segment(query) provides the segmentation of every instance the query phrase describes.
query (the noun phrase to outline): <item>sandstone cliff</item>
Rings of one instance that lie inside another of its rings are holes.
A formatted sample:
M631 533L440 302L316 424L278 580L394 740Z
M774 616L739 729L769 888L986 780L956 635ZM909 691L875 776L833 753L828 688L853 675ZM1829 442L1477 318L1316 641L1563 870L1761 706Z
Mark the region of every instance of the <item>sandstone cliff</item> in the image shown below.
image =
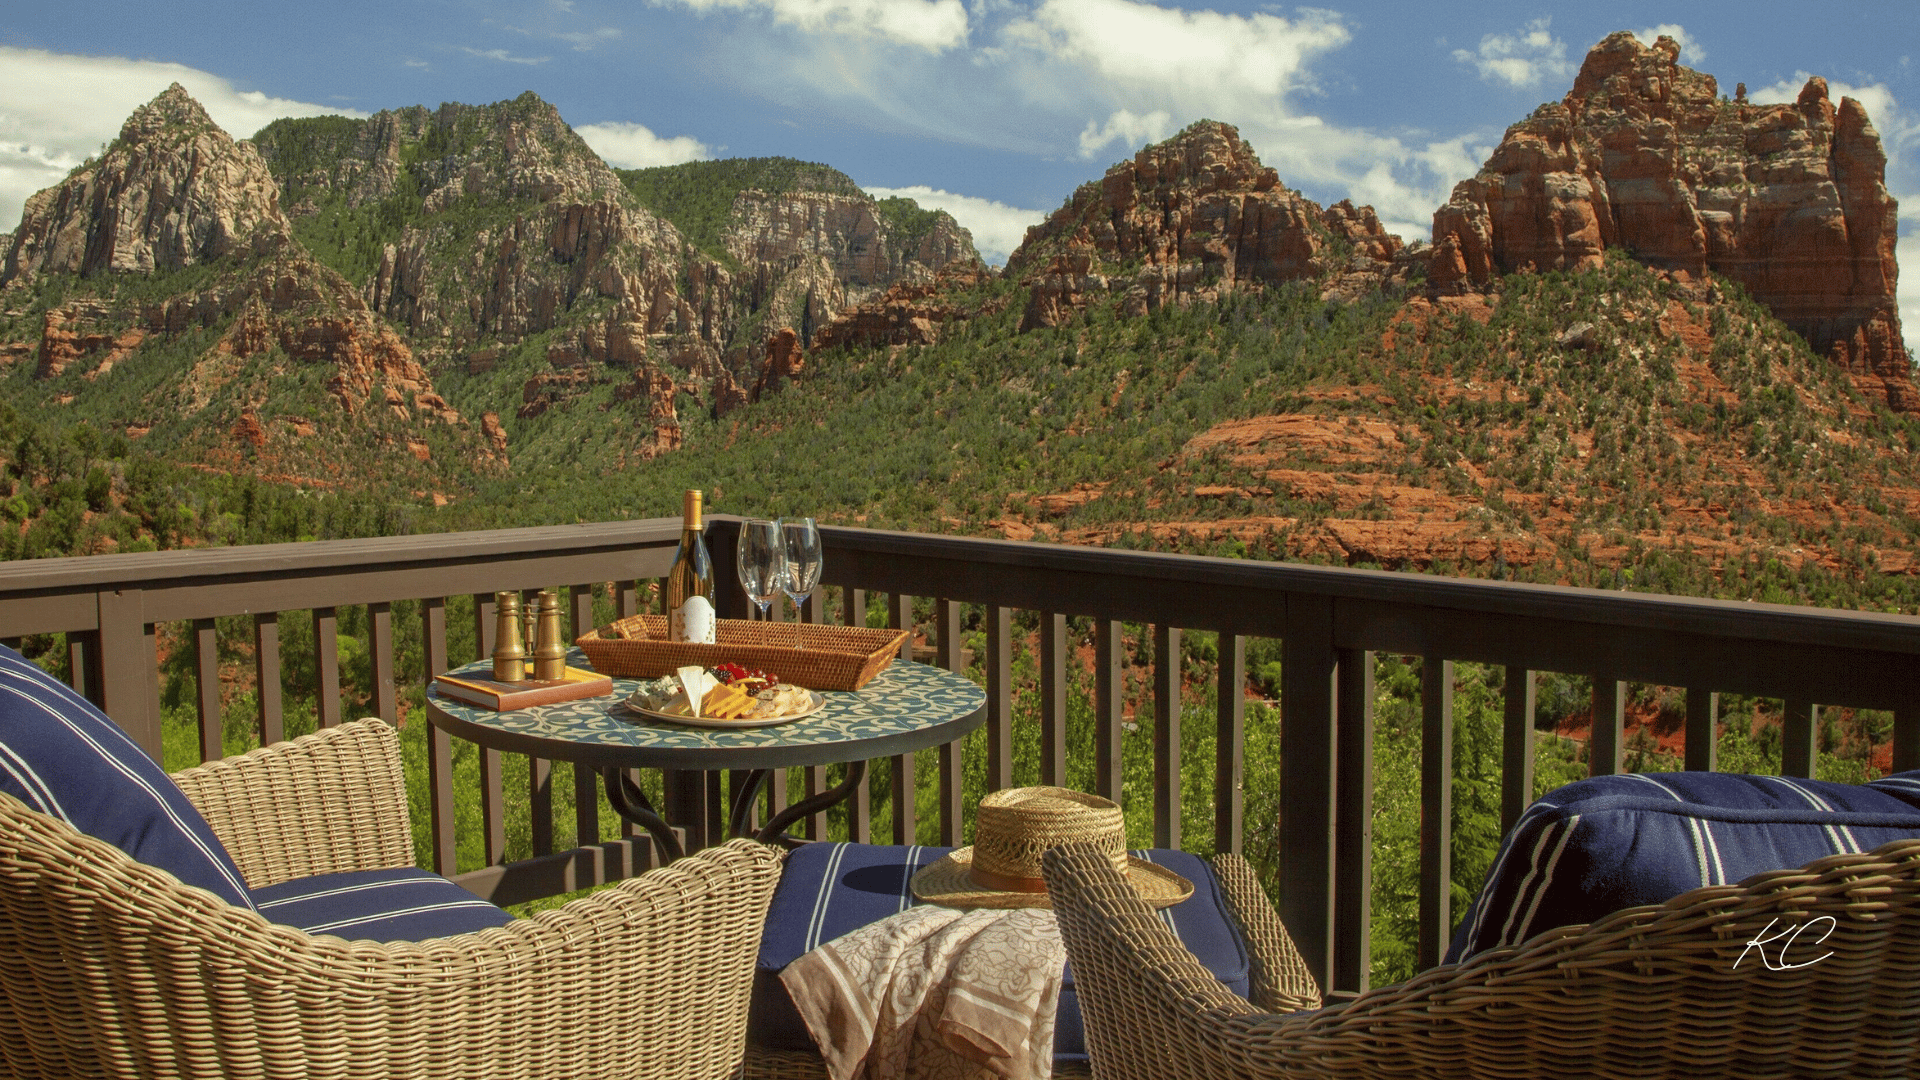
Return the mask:
M1697 280L1712 271L1736 280L1815 348L1854 375L1861 388L1900 411L1920 411L1901 334L1895 294L1896 204L1885 189L1885 151L1861 103L1849 98L1833 105L1823 79L1811 79L1793 104L1761 105L1718 97L1715 79L1677 64L1677 43L1664 36L1649 48L1625 32L1611 35L1589 53L1570 93L1513 126L1476 178L1462 182L1435 215L1431 278L1444 292L1480 289L1497 274L1521 270L1586 269L1599 264L1607 247L1622 247L1649 265Z
M114 407L132 412L103 419L142 437L159 430L184 456L220 466L252 468L261 462L234 457L244 450L275 450L272 470L290 478L332 480L371 445L405 447L417 461L436 443L465 467L488 465L498 457L440 395L404 340L373 316L350 283L301 247L279 207L279 188L251 143L235 142L176 84L133 114L109 150L56 187L33 196L7 255L4 286L37 313L34 379L59 385L76 373L82 383L54 398L62 405L121 366L157 363L178 369L176 378L142 376L152 388ZM71 283L38 295L31 286L62 275ZM368 425L368 406L380 406L393 421ZM422 426L442 430L431 440L421 437Z
M1215 300L1241 287L1323 277L1345 269L1372 275L1375 286L1406 273L1392 269L1403 247L1399 238L1386 233L1371 209L1344 204L1326 210L1281 184L1231 125L1203 121L1109 169L1102 181L1083 185L1060 210L1032 229L1008 263L1005 274L1033 286L1022 328L1057 325L1097 298L1114 297L1124 313L1143 314L1165 304Z
M133 113L101 159L73 172L64 182L30 197L0 267L0 285L41 272L87 275L102 271L146 272L181 268L284 243L290 228L278 205L278 188L260 155L247 143L234 143L178 83Z
M980 262L969 233L944 212L931 212L917 235L888 218L881 204L868 195L810 191L768 192L748 188L735 197L723 242L728 253L744 267L745 301L764 327L795 327L803 340L843 309L866 302L891 285L928 283L945 266Z

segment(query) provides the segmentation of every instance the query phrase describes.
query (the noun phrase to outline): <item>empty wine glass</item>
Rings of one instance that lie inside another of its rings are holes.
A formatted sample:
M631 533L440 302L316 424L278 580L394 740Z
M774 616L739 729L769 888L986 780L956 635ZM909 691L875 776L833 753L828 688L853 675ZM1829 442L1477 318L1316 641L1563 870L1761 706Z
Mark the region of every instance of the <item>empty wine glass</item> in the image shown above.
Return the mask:
M740 582L747 596L758 608L761 619L766 620L771 602L780 592L787 577L787 564L785 547L779 527L775 521L753 519L742 524L736 555L736 564Z
M783 518L779 521L786 557L786 573L782 587L792 602L797 614L801 611L803 602L819 584L823 566L823 557L820 537L812 517L798 518Z

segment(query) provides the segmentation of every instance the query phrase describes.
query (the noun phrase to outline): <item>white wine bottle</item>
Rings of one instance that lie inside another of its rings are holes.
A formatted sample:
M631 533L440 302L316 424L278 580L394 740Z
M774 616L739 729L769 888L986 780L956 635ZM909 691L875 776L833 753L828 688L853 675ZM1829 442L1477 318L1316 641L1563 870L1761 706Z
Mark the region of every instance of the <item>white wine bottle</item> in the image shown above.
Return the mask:
M698 489L685 492L683 508L683 530L675 560L667 576L667 600L669 616L668 639L673 642L714 643L716 626L714 601L715 585L711 560L703 538L702 519L702 493Z

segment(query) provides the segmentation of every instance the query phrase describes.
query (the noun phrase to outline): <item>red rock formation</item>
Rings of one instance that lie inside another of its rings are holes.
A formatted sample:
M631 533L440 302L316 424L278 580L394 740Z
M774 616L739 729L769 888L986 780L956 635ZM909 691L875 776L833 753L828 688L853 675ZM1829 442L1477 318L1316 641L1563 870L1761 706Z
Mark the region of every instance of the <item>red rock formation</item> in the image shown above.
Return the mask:
M791 328L782 328L768 339L766 346L767 359L756 382L749 393L749 400L755 401L779 391L783 383L797 378L804 368L804 359L797 333Z
M896 285L876 300L842 311L816 333L810 347L819 350L844 345L906 345L929 344L938 340L943 323L983 313L984 309L943 301L953 293L975 286L987 279L988 273L977 263L944 269L932 283Z
M487 439L497 458L505 463L508 445L508 437L497 413L489 411L482 414L481 427L483 436Z
M1811 78L1793 105L1764 105L1719 99L1715 79L1677 64L1678 44L1664 36L1649 48L1625 32L1611 35L1589 53L1570 93L1514 126L1477 176L1456 186L1449 203L1435 213L1430 279L1443 292L1483 288L1496 274L1526 270L1585 269L1599 265L1608 247L1623 247L1648 264L1697 280L1712 270L1737 281L1815 348L1855 375L1857 384L1899 411L1920 411L1902 338L1895 296L1897 209L1884 184L1885 153L1862 105L1851 98L1833 106L1824 79Z
M96 304L81 301L50 309L44 314L41 338L36 352L37 362L35 377L44 379L57 377L73 364L97 352L105 351L106 355L82 376L90 380L110 370L144 341L147 332L139 328L117 332L85 332L79 327L86 321L104 318L112 313Z
M720 418L749 402L748 395L729 371L722 369L714 376L711 385L712 407L714 418Z
M244 444L258 449L266 445L267 435L254 412L247 410L240 415L231 429L231 436L236 443Z
M1021 329L1058 325L1096 300L1117 295L1122 313L1143 314L1164 304L1216 299L1239 288L1317 277L1337 268L1333 244L1344 239L1352 246L1351 259L1390 264L1402 249L1398 238L1385 233L1371 209L1344 204L1326 211L1280 183L1274 170L1263 166L1233 126L1202 120L1166 142L1145 148L1131 160L1113 166L1100 183L1083 185L1062 208L1031 230L1005 271L1032 286Z

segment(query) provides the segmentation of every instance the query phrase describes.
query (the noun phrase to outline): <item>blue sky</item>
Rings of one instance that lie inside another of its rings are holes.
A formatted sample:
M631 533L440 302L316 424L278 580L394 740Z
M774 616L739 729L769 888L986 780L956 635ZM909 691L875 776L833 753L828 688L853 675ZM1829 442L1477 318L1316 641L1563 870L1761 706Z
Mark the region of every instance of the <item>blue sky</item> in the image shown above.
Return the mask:
M1566 92L1585 52L1612 30L1671 32L1684 44L1683 61L1763 100L1790 99L1810 73L1863 100L1889 146L1889 186L1902 203L1905 320L1920 317L1920 2L1852 0L1823 8L1745 3L1417 5L1370 0L1321 8L1112 0L355 0L329 4L192 0L33 4L12 0L0 22L0 228L17 221L21 202L112 137L127 112L178 78L239 138L276 116L500 100L530 89L547 99L615 165L663 164L696 157L786 155L833 164L876 193L905 193L952 210L996 263L1018 242L1021 231L1115 161L1203 116L1236 123L1283 180L1325 203L1345 196L1377 207L1396 232L1422 239L1452 184L1476 170L1507 125Z

